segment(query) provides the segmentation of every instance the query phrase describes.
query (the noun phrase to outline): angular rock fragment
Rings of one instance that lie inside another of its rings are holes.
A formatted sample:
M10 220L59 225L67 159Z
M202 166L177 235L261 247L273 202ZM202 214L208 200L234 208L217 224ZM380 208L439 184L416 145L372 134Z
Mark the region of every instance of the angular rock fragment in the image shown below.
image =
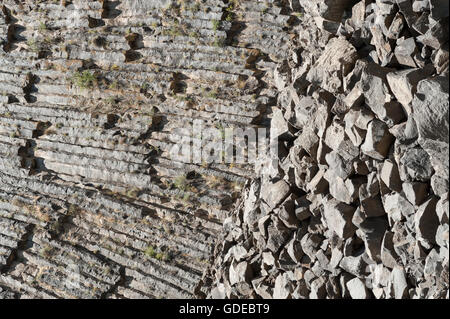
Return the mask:
M272 223L268 225L267 231L268 235L267 244L267 248L273 252L277 252L287 241L289 239L290 233L289 229L287 228L281 220L275 217L276 218L272 218Z
M279 181L267 186L262 188L261 193L261 198L266 202L269 207L273 209L274 208L279 204L288 196L290 192L290 188L288 184L283 180L279 180Z
M380 257L383 264L385 266L392 269L398 265L398 262L397 262L399 258L397 254L394 249L393 237L393 233L389 231L386 231L383 238L382 242L381 253Z
M360 232L366 248L366 252L370 259L376 262L381 261L381 253L382 241L386 231L388 228L388 224L385 218L381 217L376 217L374 218L368 218L363 221L357 225L358 228L358 232Z
M252 279L253 273L253 272L249 264L245 261L239 263L234 266L233 264L230 266L229 275L230 284L233 285L242 282L248 282Z
M318 248L322 242L323 238L320 235L316 234L310 234L308 233L303 236L300 241L303 252L313 261L317 257L315 256L318 249Z
M320 277L316 279L311 283L311 291L310 296L309 294L310 299L321 299L325 298L326 294L326 280L324 277Z
M438 217L436 213L436 206L438 199L434 196L420 206L414 218L415 230L419 238L427 243L435 244L435 236L439 223Z
M388 216L391 221L396 222L403 220L406 218L408 218L415 213L415 209L413 205L399 193L391 194L385 196L384 201L384 208Z
M386 185L388 187L392 190L399 192L402 190L402 184L400 178L400 177L397 166L395 163L389 160L385 160L380 173L380 177L381 179Z
M346 287L348 288L349 293L353 300L354 299L368 299L369 297L369 292L364 283L361 279L357 278L354 278L346 283Z
M278 276L275 281L275 285L273 293L273 299L290 299L291 294L293 289L292 285L286 273L278 275Z
M429 76L433 73L434 69L433 67L427 67L420 69L413 69L397 72L391 72L386 75L387 80L389 84L391 90L397 99L402 105L404 107L408 114L412 113L410 104L412 101L416 92L416 88L418 83Z
M308 81L325 89L331 92L337 92L341 90L343 84L341 80L344 77L351 71L357 59L357 53L355 48L346 40L339 38L334 38L329 41L323 53L308 73L307 78Z
M406 275L403 268L399 267L396 267L392 270L391 274L391 278L395 297L395 299L402 299L406 297L408 293L408 284L406 279Z
M352 219L355 208L344 203L342 203L335 199L332 199L327 201L324 205L324 212L323 210L324 217L329 228L335 232L340 238L345 239L351 237L354 233L356 228L352 223Z
M380 121L375 119L369 123L368 129L365 141L361 147L361 151L365 154L369 156L378 160L382 160L386 157L393 140L393 136L389 133L387 125Z
M290 130L288 122L285 119L280 109L274 109L271 124L271 139L289 140L293 138L293 136Z
M365 107L359 108L353 108L346 114L344 118L345 126L345 132L353 144L355 146L359 147L364 140L367 130L369 123L373 120L374 116L373 116L372 112Z
M296 199L295 202L295 214L298 220L302 221L310 217L311 215L311 211L310 213L309 207L311 203L306 197L307 196L303 196L301 197Z
M394 100L390 93L386 75L394 70L387 68L383 68L375 64L369 64L364 70L362 75L360 84L365 98L366 103L377 116L381 120L391 127L395 124L399 123L405 119L405 115L401 106L398 102Z
M418 51L415 41L413 37L411 37L406 39L402 38L401 38L397 40L397 44L395 48L395 56L397 61L401 64L406 66L415 68L417 65L414 58L416 55Z
M430 155L431 163L435 171L440 175L448 179L449 147L449 84L448 77L443 77L439 76L432 79L421 80L417 86L417 92L412 103L413 116L417 125L419 136L419 143L426 152Z
M444 0L430 0L430 5L431 15L434 20L438 20L442 18L445 18L449 16L449 2Z
M434 170L431 164L430 158L429 154L419 147L415 148L407 149L403 156L401 158L399 162L400 174L403 180L416 181L428 181L431 177L434 172Z
M417 205L421 205L427 196L428 194L428 186L426 183L414 182L406 182L402 184L402 189L406 197L412 204Z
M347 256L342 258L339 264L339 268L340 267L349 273L350 273L356 276L363 276L365 273L365 269L367 264L364 260L363 258L363 254L360 255L355 257L356 256Z
M321 169L307 185L306 189L312 193L315 194L324 193L328 188L328 181L324 178L325 171Z
M449 38L449 34L448 30L449 26L449 19L444 19L437 22L429 28L427 32L421 36L417 37L417 41L418 41L426 45L435 49L439 49L444 43L448 42Z

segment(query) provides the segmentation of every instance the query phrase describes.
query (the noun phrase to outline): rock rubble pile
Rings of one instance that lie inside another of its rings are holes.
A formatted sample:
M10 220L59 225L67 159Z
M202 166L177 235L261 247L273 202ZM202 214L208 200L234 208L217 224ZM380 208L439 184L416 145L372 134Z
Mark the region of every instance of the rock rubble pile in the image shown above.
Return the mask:
M448 45L449 5L447 0L368 0L356 1L334 0L289 0L289 6L303 18L294 28L288 57L279 63L272 73L271 84L277 91L277 107L272 111L271 138L279 140L279 159L268 158L260 177L247 184L237 208L224 222L222 239L216 246L212 265L205 274L197 292L198 296L210 298L378 298L449 298L449 157L449 52Z

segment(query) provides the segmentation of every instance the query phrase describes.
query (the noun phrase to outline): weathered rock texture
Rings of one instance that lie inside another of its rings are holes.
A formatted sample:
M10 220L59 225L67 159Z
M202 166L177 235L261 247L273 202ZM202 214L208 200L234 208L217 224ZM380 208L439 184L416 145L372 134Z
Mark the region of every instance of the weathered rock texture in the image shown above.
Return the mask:
M448 3L441 1L379 0L375 1L313 0L222 1L216 0L25 1L0 0L0 298L249 298L448 298ZM189 132L183 131L195 119L202 119L207 127L271 127L271 136L280 139L279 166L264 164L256 176L253 165L195 164L173 160L168 154L172 146Z
M1 0L0 8L0 297L36 298L45 297L118 298L192 298L222 227L222 223L247 178L255 176L251 165L223 164L197 165L171 160L168 151L183 133L175 129L189 126L194 119L203 119L205 127L230 127L267 126L267 110L276 105L276 91L265 85L269 70L288 55L287 46L293 16L278 2L236 2L209 0L203 1L133 0L111 1L13 1Z
M288 57L273 70L273 86L278 90L276 118L271 124L271 130L280 139L279 165L266 166L260 177L247 184L236 209L224 222L223 238L216 247L214 263L203 278L201 291L209 298L379 298L449 298L449 231L448 220L449 138L448 1L377 0L373 1L294 1L289 2L292 9L300 12L300 23L293 27ZM282 194L282 200L274 200L274 194Z

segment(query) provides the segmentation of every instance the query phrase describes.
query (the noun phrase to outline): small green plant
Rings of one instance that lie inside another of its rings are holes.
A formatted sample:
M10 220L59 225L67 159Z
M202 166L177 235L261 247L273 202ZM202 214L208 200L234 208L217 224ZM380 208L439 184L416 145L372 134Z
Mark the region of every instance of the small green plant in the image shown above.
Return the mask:
M109 89L113 90L117 90L119 86L119 82L116 80L114 81L109 85Z
M193 12L198 12L200 9L200 3L196 2L196 3L192 5L191 10Z
M198 38L199 36L199 34L197 32L193 31L188 34L190 36L188 37L194 38Z
M144 253L145 253L146 256L151 258L155 258L157 254L157 253L153 247L152 246L148 246Z
M176 188L180 190L184 191L186 190L188 185L187 180L185 175L180 175L174 180L173 185Z
M109 97L105 99L105 103L110 106L113 106L117 104L118 103L118 99L116 97L112 96Z
M147 91L149 89L150 85L148 82L143 82L141 86L141 88L143 91Z
M225 46L225 42L223 38L215 37L215 39L213 45L216 47L223 47Z
M40 22L39 27L39 31L42 32L46 30L47 30L47 26L44 22Z
M128 197L133 198L137 198L139 194L139 190L137 188L133 188L133 189L128 190L126 194Z
M77 206L73 204L70 204L69 208L68 209L67 214L71 216L74 216L79 210Z
M220 28L221 22L218 20L213 20L211 21L212 25L212 29L215 31L216 31Z
M206 94L206 97L213 99L216 99L217 97L217 91L214 89L210 91Z
M53 250L51 246L47 246L43 247L40 251L41 258L42 257L47 258L51 256Z
M38 53L40 49L39 50L39 46L36 40L32 39L29 39L27 42L27 44L31 51L35 53Z
M92 88L94 84L97 80L94 74L87 70L86 70L81 73L76 71L73 75L71 79L72 83L78 87L83 89Z
M156 259L160 261L166 261L170 260L170 255L164 252L157 252L153 246L148 246L144 253L148 258L151 258Z

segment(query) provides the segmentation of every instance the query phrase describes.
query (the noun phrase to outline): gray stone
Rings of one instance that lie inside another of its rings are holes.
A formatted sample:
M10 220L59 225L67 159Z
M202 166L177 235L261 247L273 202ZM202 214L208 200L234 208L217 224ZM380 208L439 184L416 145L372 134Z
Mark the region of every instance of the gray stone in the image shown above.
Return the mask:
M295 199L295 214L298 220L302 221L310 217L311 215L311 211L310 213L309 207L311 203L306 197L307 196L302 196L302 197Z
M295 198L291 195L276 209L274 211L287 228L295 229L298 228L300 221L296 218L295 209Z
M311 286L310 299L321 299L325 298L326 294L326 280L324 277L320 277L311 282Z
M394 222L400 221L405 219L405 217L408 218L415 213L415 209L413 205L400 194L396 193L394 194L389 194L384 197L384 208L390 219Z
M356 256L347 256L342 258L339 264L339 267L352 274L356 276L362 276L365 274L365 270L367 263L364 261L362 253L361 255L354 257Z
M327 190L329 185L327 180L324 178L325 170L319 170L312 180L307 184L306 189L310 192L314 194L325 193Z
M404 269L400 267L396 267L392 270L391 275L391 279L395 296L395 299L403 299L407 297L408 293L408 284L406 279L406 275Z
M304 254L300 243L297 239L293 238L294 239L291 239L287 245L287 252L291 258L294 262L299 263Z
M433 196L428 200L420 206L417 212L414 217L415 230L420 240L433 244L435 243L435 235L439 224L439 220L436 211L436 205L438 201L437 197Z
M329 41L320 57L308 73L306 79L310 82L325 89L330 92L337 92L342 90L343 82L340 80L344 77L352 70L357 58L357 51L349 42L341 38L334 38Z
M428 194L428 186L426 183L414 182L406 182L402 184L402 189L406 197L412 204L417 205L417 206L422 204L426 198Z
M288 196L290 192L290 188L288 184L283 180L279 180L279 181L272 184L263 185L261 192L261 197L267 204L272 209L276 207L279 204Z
M397 261L399 258L394 248L393 237L394 237L392 232L388 231L386 231L383 238L380 257L383 264L385 266L392 269L398 265Z
M388 82L391 90L395 96L399 103L400 102L407 112L408 114L412 113L410 103L413 101L414 95L416 92L417 84L422 80L426 78L431 75L434 71L434 67L427 65L429 66L421 69L412 69L401 71L395 72L391 72L386 75L387 82Z
M273 294L273 299L290 299L292 291L293 291L293 287L286 273L277 276L275 283Z
M430 2L431 15L434 20L439 20L437 19L445 18L449 16L449 2L445 0L429 0Z
M275 253L286 243L290 236L290 231L279 218L276 217L272 218L273 222L268 226L267 230L268 234L267 247L270 250Z
M413 116L417 124L419 135L419 143L422 147L430 156L432 165L435 171L448 180L449 173L448 172L449 159L448 155L449 151L449 92L448 94L449 86L448 77L443 77L439 76L434 78L420 81L417 87L417 93L412 103Z
M385 183L384 184L392 190L399 192L402 190L402 185L399 174L397 164L389 160L385 160L382 167L380 175L381 180Z
M301 242L301 247L305 255L306 254L313 262L316 258L316 252L318 251L319 247L323 240L323 239L320 235L307 233L301 239L300 244Z
M358 278L354 278L346 283L346 286L352 299L369 299L369 292L364 283L361 279Z
M361 147L361 151L365 154L369 156L378 160L382 160L386 157L393 140L393 136L389 133L388 128L384 123L376 119L375 119L368 125L368 130L365 141Z
M229 275L230 285L232 285L243 282L248 282L249 284L253 276L253 272L252 269L249 264L245 261L244 261L237 264L231 264L231 265L229 269Z
M355 211L355 208L339 201L335 199L331 199L324 203L324 209L323 214L327 224L329 228L335 232L340 238L346 239L352 236L355 231L355 227L352 223L352 218Z
M290 131L289 126L283 115L283 114L280 109L276 108L274 108L271 123L271 138L274 139L279 138L277 139L284 140L290 140L293 138L293 134Z
M414 68L417 67L414 57L417 54L418 50L415 41L413 37L411 37L406 39L402 38L401 38L397 40L397 44L395 48L395 56L398 62L403 65Z
M358 232L360 232L366 248L366 252L369 258L375 262L381 262L381 249L383 237L385 233L388 228L388 223L385 218L381 217L375 217L373 218L368 218L361 222L358 226Z
M400 159L399 164L400 173L402 177L402 179L410 181L429 181L434 172L429 155L426 151L419 147L414 148L408 148Z
M401 106L398 102L393 100L393 98L390 94L388 83L386 77L388 73L393 69L383 68L375 64L369 64L363 72L360 85L364 95L366 103L377 116L381 120L391 127L395 124L399 123L405 119L405 115Z

